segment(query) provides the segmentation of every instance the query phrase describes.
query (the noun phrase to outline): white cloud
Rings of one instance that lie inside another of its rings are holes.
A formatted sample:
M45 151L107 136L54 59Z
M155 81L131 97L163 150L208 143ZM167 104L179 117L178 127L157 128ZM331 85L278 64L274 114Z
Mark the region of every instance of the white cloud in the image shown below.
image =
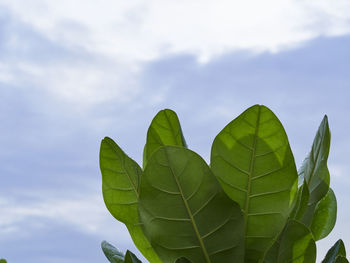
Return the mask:
M0 236L5 237L8 235L31 235L31 229L42 229L46 227L45 219L53 223L69 225L80 231L90 234L102 236L106 238L113 237L112 234L117 232L122 235L124 240L128 240L128 234L126 229L122 227L122 224L111 218L106 209L100 194L92 195L81 195L65 199L58 197L43 198L43 196L48 196L48 193L43 192L35 194L28 193L25 198L42 197L35 201L27 202L23 200L19 202L0 197L0 208L1 212L0 223Z
M263 51L276 52L299 45L305 41L321 36L347 35L350 31L350 2L346 0L333 1L329 0L273 0L259 1L255 0L241 1L224 0L220 1L190 1L132 0L126 1L102 0L98 2L91 0L62 1L39 0L26 1L16 0L3 0L2 5L10 10L17 22L24 23L51 41L72 50L84 50L88 54L105 59L103 63L93 65L93 60L89 64L60 61L60 57L50 65L30 58L14 65L15 69L25 73L26 82L42 88L80 108L112 99L117 102L130 101L139 93L138 74L145 63L169 55L184 53L196 56L199 62L206 62L218 55L239 50L248 50L254 53ZM25 39L18 40L10 29L6 44L14 49L19 45L23 48L27 47ZM13 72L6 72L0 75L0 80L12 81ZM157 101L162 100L160 96Z
M85 48L92 51L116 57L120 61L136 61L153 59L165 54L183 52L195 54L201 60L207 60L216 55L228 51L246 49L257 51L267 50L275 52L313 38L319 36L342 35L350 32L350 2L346 0L333 1L325 0L294 1L296 0L238 1L227 0L221 1L168 1L154 0L146 1L138 0L122 1L104 0L97 3L91 0L63 1L36 0L24 2L19 0L3 0L8 6L24 21L55 41L59 41L72 46Z

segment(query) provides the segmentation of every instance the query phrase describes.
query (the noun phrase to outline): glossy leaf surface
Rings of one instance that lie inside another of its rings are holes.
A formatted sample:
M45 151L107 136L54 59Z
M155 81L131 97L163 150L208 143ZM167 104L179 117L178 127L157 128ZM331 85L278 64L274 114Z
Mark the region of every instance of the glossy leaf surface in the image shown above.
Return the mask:
M326 255L322 263L334 263L337 257L340 256L346 257L346 253L344 244L342 240L340 238L329 250Z
M333 229L336 222L337 210L337 203L335 195L332 189L329 187L328 193L317 203L312 221L311 226L311 230L313 234L316 241L321 239L327 236Z
M158 149L151 157L148 162L141 181L139 204L139 210L145 233L158 255L164 263L173 263L180 257L185 257L194 263L216 263L231 262L242 263L244 254L243 219L240 207L225 194L206 163L199 155L183 147L171 146L166 146Z
M308 228L303 224L297 221L293 220L289 220L286 226L275 243L269 250L266 255L264 262L267 263L311 263L315 262L316 258L316 246L312 234Z
M103 197L107 208L114 217L126 225L133 240L136 246L145 257L152 263L160 262L157 256L144 235L141 228L137 209L138 203L139 188L140 178L142 174L142 170L136 162L127 156L117 144L111 139L107 137L101 141L100 156L100 167L102 175L102 183Z
M296 202L292 212L290 216L291 219L301 220L301 219L305 213L308 207L309 195L309 190L306 182L304 181L303 185L299 186Z
M322 121L315 136L312 147L310 152L304 161L299 171L299 176L300 180L304 180L307 182L310 193L308 208L302 220L307 226L310 226L316 204L327 194L329 187L330 177L327 165L327 161L329 152L330 144L330 133L329 129L327 116L325 116Z
M125 263L143 263L136 257L137 256L130 251L128 249L125 255Z
M112 263L123 263L124 261L124 254L119 250L115 247L106 241L104 241L101 243L101 247L104 253L108 260Z
M152 121L147 133L147 138L145 148L144 147L143 165L144 169L147 161L153 152L157 150L160 147L167 145L180 146L187 147L181 128L179 120L176 113L169 109L164 109L157 113L157 114Z
M255 105L244 112L230 123L218 134L213 143L211 154L211 168L227 194L234 200L238 202L243 211L245 227L246 262L257 262L283 228L291 211L297 190L297 181L298 177L293 156L290 147L287 136L281 123L271 110L264 106Z

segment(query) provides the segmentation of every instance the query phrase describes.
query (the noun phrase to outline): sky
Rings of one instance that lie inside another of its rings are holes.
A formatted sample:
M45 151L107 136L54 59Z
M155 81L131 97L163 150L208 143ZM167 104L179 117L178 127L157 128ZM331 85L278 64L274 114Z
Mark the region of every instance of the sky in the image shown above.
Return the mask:
M12 263L23 262L53 262L80 263L107 262L100 248L100 241L106 240L123 250L128 249L136 252L125 227L110 215L103 203L101 188L101 176L98 165L99 143L104 136L112 137L130 157L140 163L147 130L154 115L161 109L170 108L177 112L189 147L208 161L212 142L218 132L229 122L251 105L264 104L274 111L285 127L298 167L310 149L313 138L324 114L328 115L332 137L329 164L331 183L338 200L338 218L333 232L326 238L318 242L318 263L329 248L340 237L350 246L350 229L346 226L350 219L350 212L347 208L350 201L350 164L349 159L350 99L350 2L322 0L213 1L107 0L96 1L0 0L0 255Z

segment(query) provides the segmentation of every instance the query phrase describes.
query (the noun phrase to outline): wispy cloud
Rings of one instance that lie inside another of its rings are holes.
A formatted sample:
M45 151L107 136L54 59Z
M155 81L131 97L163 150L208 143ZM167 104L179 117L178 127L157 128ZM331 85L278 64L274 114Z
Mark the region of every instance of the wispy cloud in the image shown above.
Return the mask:
M183 53L195 54L201 61L205 61L216 55L224 52L245 49L256 51L270 51L275 52L298 44L306 40L321 36L343 35L350 31L350 3L345 0L333 2L328 0L316 1L271 0L265 1L222 1L218 2L206 1L161 1L157 0L147 1L136 0L130 1L118 1L104 0L95 5L93 1L65 1L53 1L37 0L26 3L16 0L6 0L2 2L10 8L17 17L51 39L65 44L116 57L124 61L136 61L154 59L166 54Z
M17 0L3 0L0 14L3 18L1 28L2 50L6 51L0 64L1 71L0 78L2 82L14 84L21 81L43 89L52 95L73 105L75 110L85 110L89 107L112 99L122 103L136 99L140 92L139 77L146 65L165 56L170 56L187 54L196 57L197 62L207 62L214 59L219 55L245 50L252 54L264 52L277 52L298 46L306 41L322 36L336 36L350 33L350 5L348 1L295 1L291 0L245 1L222 1L218 3L210 1L191 2L185 1L119 1L103 0L97 5L92 1L58 1L34 0L29 3ZM157 103L162 102L162 95L157 95L148 100Z
M2 239L7 238L15 234L17 237L31 235L33 232L27 232L30 228L27 229L24 223L36 218L36 224L33 225L39 232L41 227L45 227L44 220L49 220L57 223L69 225L83 232L101 235L109 235L106 229L106 223L109 217L104 206L101 195L89 195L71 196L68 200L59 196L53 197L46 192L39 193L30 191L27 195L22 193L21 200L13 200L4 198L0 199L0 206L2 213L0 220L0 234ZM30 200L29 202L25 200Z

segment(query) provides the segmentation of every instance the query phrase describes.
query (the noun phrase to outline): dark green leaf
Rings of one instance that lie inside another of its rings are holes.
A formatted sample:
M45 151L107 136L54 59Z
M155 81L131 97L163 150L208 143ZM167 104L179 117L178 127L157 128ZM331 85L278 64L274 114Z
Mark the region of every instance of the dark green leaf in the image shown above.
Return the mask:
M308 207L302 220L307 226L310 226L314 212L315 207L318 201L319 201L327 194L329 187L330 177L327 165L327 161L329 152L330 144L330 133L329 129L327 116L325 116L322 121L319 127L315 137L313 143L311 151L304 161L299 171L299 176L300 180L304 180L307 182L310 193Z
M304 181L303 185L300 186L298 190L297 199L295 205L291 214L290 217L292 219L300 220L303 216L306 210L307 210L309 197L309 190L306 182Z
M265 258L264 263L309 263L315 262L316 258L316 247L315 242L311 233L309 229L303 224L297 221L293 220L289 220L284 229L277 240L274 244L268 251Z
M157 113L157 114L152 121L147 133L147 137L146 144L144 149L143 162L143 166L145 169L146 161L150 158L151 154L159 148L166 145L170 145L187 147L181 128L179 120L175 112L169 109L164 109Z
M124 261L124 254L115 247L106 241L104 241L101 243L101 247L104 253L108 260L112 263L123 263Z
M329 187L328 193L317 203L312 221L311 226L311 230L313 234L316 241L321 239L327 236L332 230L334 226L336 221L337 209L337 202L333 190Z
M8 262L4 259L0 259L0 263L6 263Z
M142 174L142 170L136 162L127 156L117 144L111 139L107 137L101 141L100 156L100 167L102 175L102 184L103 196L106 206L112 215L118 220L122 222L126 225L133 240L136 246L147 259L153 263L161 263L143 233L141 228L137 209L138 201L140 178Z
M216 263L229 262L242 263L244 254L243 219L241 211L238 205L227 197L206 163L199 155L183 147L171 146L165 146L158 149L149 159L141 181L139 204L139 210L145 233L161 259L165 263L172 263L180 257L186 257L194 263Z
M180 257L182 258L178 258L175 262L176 263L191 263L191 261L184 257Z
M336 258L339 256L341 256L346 257L346 253L344 244L342 240L340 238L329 250L326 255L322 263L335 263Z
M264 106L255 105L244 112L229 124L218 134L213 143L211 154L211 167L226 193L234 200L238 202L243 211L246 251L246 262L257 262L276 237L282 230L293 207L297 190L298 178L293 155L291 151L287 136L281 123L271 110Z
M342 256L338 256L334 262L335 263L349 263L349 261L345 258L347 257Z
M125 263L143 263L136 257L137 256L130 251L128 249L125 255Z

